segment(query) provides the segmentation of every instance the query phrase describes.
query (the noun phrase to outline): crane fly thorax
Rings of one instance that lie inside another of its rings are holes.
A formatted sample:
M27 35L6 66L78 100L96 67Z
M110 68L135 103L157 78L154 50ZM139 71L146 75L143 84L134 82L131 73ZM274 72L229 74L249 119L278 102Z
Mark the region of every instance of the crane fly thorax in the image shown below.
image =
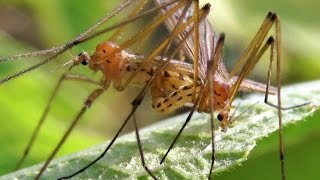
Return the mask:
M96 47L96 51L95 52L91 57L91 59L89 63L89 67L94 71L96 71L101 70L103 74L105 79L113 81L117 80L121 80L125 72L125 68L128 63L129 65L129 60L123 55L122 51L118 45L110 41L108 41L100 44Z

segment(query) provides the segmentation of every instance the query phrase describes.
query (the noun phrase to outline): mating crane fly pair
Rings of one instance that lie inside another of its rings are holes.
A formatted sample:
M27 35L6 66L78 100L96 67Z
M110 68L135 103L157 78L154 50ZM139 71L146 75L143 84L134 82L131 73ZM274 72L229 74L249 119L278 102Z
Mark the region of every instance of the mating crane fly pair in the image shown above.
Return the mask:
M49 58L27 69L1 80L1 84L50 62L58 56L74 46L99 36L104 33L116 29L114 36L98 45L95 52L91 55L84 51L62 66L69 66L69 69L81 64L87 66L93 71L98 71L102 73L102 80L98 82L87 77L73 74L64 74L60 79L38 124L31 138L23 156L18 164L18 169L27 156L32 144L35 140L49 110L50 105L54 99L63 81L68 80L82 81L97 85L97 89L90 93L83 106L35 178L39 179L82 116L95 100L108 89L111 83L120 92L130 84L138 84L143 87L141 91L133 101L131 111L114 137L101 155L86 166L73 174L59 179L66 179L75 176L84 171L103 157L109 150L129 120L133 119L139 151L143 167L152 178L157 179L145 162L142 145L140 139L138 128L134 114L147 93L151 92L152 106L157 111L165 113L171 112L188 103L193 104L190 114L174 139L164 156L159 163L163 162L191 118L194 111L211 113L212 158L208 178L212 176L215 160L213 112L218 112L217 118L220 122L221 131L226 131L231 120L230 111L234 99L238 91L250 91L265 92L265 102L278 109L280 151L282 179L285 179L284 160L284 149L282 137L281 109L289 109L281 107L280 59L281 55L280 44L281 34L279 17L274 13L268 13L259 30L231 72L228 74L221 57L223 50L225 34L217 35L206 17L210 10L210 4L207 4L200 9L198 0L177 0L169 1L155 0L156 7L149 10L140 11L148 1L144 0L137 1L137 5L129 18L112 26L100 30L96 30L99 26L134 2L131 0L127 0L111 13L74 39L66 44L52 49L26 54L21 54L7 58L1 58L0 62L31 56L51 54ZM171 33L149 55L138 55L124 50L146 37L164 22ZM147 15L152 15L160 10L161 14L146 28L136 34L120 45L112 41L117 36L124 31L127 24ZM270 64L268 68L267 81L266 85L245 79L262 56L270 48ZM270 86L271 69L273 61L276 61L277 75L277 88ZM278 101L276 105L268 103L268 94L277 94ZM180 51L192 62L185 62L175 59ZM268 37L268 32L275 25L275 36ZM306 105L302 104L290 108Z

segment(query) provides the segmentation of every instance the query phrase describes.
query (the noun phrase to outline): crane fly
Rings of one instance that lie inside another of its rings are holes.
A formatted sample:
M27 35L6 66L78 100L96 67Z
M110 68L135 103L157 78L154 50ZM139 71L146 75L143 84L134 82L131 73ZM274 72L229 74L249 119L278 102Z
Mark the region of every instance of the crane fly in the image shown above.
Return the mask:
M189 6L191 6L192 1L179 1L173 8L169 10L169 14L159 16L157 20L148 27L143 30L118 47L109 43L103 43L97 46L96 52L91 57L87 53L83 53L76 57L72 60L73 64L71 67L76 66L80 62L84 65L89 64L89 68L94 71L101 71L103 74L103 79L99 82L95 81L83 76L67 74L63 75L60 79L36 128L31 138L23 156L18 164L18 168L23 163L28 154L30 148L38 134L39 131L49 111L49 108L58 91L63 81L68 80L74 80L86 82L100 86L89 95L83 107L74 120L69 128L36 177L36 179L39 179L52 159L58 151L76 124L87 109L109 86L111 82L117 90L124 90L131 80L139 70L140 67L135 71L125 83L121 86L121 77L126 69L125 65L129 62L126 57L122 58L122 50L130 46L140 40L157 27L169 16L181 7L185 6L184 9L185 14ZM173 1L169 2L164 5L151 9L137 15L130 19L112 26L103 29L96 32L92 32L95 28L111 17L115 15L119 9L123 9L126 5L131 3L131 1L126 1L118 9L108 16L104 18L95 25L85 32L66 44L58 47L42 51L38 51L33 53L16 55L8 58L2 58L1 62L29 56L35 56L45 54L52 54L52 56L42 62L6 78L2 79L0 83L4 83L39 67L51 61L57 56L76 45L98 36L99 35L112 29L117 29L116 34L122 31L120 27L134 20L152 13L161 8L177 2L178 1ZM109 149L125 125L134 113L142 100L152 81L152 80L169 61L174 55L177 52L170 54L171 58L164 58L164 55L160 56L159 70L155 69L155 72L139 95L133 102L133 109L129 116L112 141L106 151ZM165 39L159 47L155 50L141 63L141 67L162 51L166 51L164 54L168 53L169 48L165 50L162 49L169 47L175 34L184 29L183 26L187 26L188 24L192 23L193 19L188 19L188 22L184 23L180 22L181 26L172 32L172 35ZM209 7L207 4L198 15L204 17L209 11ZM136 10L133 14L138 12L141 8L142 3L138 3ZM148 167L144 165L147 172L152 176L153 176ZM163 65L161 59L167 59ZM141 147L140 149L142 161L143 161L142 151ZM137 138L139 143L139 136L137 130ZM146 3L148 1L137 1Z
M71 64L70 69L80 64L87 65L93 71L100 71L104 78L99 82L80 75L66 74L61 77L50 99L46 109L40 121L18 166L22 164L27 156L30 148L49 110L51 104L62 82L66 80L76 80L98 85L97 89L90 93L84 105L54 150L41 169L35 179L39 179L70 133L85 112L97 98L107 90L111 83L117 90L122 91L131 83L138 83L144 87L132 103L132 110L104 152L89 164L73 174L59 179L70 178L84 171L103 157L111 147L128 121L132 118L135 126L135 131L142 163L146 171L152 178L157 179L145 162L137 124L134 114L148 91L150 91L153 100L152 107L161 112L171 112L187 103L194 104L191 112L160 163L162 164L185 127L190 120L194 111L211 113L212 156L210 170L208 178L210 179L214 166L215 155L214 140L214 127L212 113L216 110L222 131L226 131L230 121L230 110L236 94L239 90L265 92L265 102L278 109L279 124L280 154L284 157L284 151L282 137L281 110L291 108L282 108L280 90L281 86L280 79L280 22L278 16L274 13L269 13L252 41L232 71L228 74L221 57L225 37L223 33L217 38L210 22L204 18L209 12L209 4L200 9L198 1L176 1L164 2L157 0L157 7L139 14L139 10L147 1L143 1L135 9L133 18L96 32L91 31L110 17L105 18L87 31L65 45L45 51L40 51L29 54L24 54L2 59L0 61L4 61L29 56L36 56L41 54L54 53L50 58L25 70L1 80L1 84L47 63L63 52L78 44L84 42L112 29L117 29L116 33L109 41L103 42L96 47L96 51L91 55L86 52L81 53L63 66ZM137 55L124 50L144 37L165 21L171 33L162 43L147 56ZM162 15L149 26L120 45L115 44L111 40L124 30L125 24L161 9ZM266 85L245 79L258 61L268 48L271 48L270 63L268 70L268 80ZM271 67L273 60L277 60L277 90L270 86ZM180 50L194 63L183 62L173 59ZM278 104L274 105L268 102L268 94L277 94ZM263 44L274 23L276 31L275 37L272 36ZM285 179L284 164L284 159L281 158L282 178ZM175 50L169 51L174 40L178 46ZM124 7L132 1L125 1L120 7ZM239 72L239 76L234 75ZM135 77L145 77L141 79ZM118 8L113 14L117 13Z

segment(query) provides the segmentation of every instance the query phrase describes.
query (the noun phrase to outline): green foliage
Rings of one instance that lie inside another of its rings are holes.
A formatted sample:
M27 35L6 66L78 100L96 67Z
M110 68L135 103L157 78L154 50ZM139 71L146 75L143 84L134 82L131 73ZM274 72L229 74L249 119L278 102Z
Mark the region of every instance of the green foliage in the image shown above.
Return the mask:
M211 139L209 131L209 116L204 114L195 114L189 125L180 138L179 141L169 155L164 165L159 165L160 158L162 157L173 138L188 114L184 114L167 120L158 124L152 126L141 131L142 142L147 164L152 169L156 176L162 179L169 178L190 179L194 178L199 179L204 179L208 173L210 163L211 147ZM270 135L278 129L278 125L277 110L261 102L263 95L259 94L236 100L236 104L240 104L236 115L246 110L246 112L238 118L233 127L230 128L226 134L217 130L215 133L216 154L215 173L219 173L228 170L237 166L246 160L249 154L256 145L256 141ZM140 179L148 176L142 167L138 152L134 132L119 138L114 146L107 156L79 176L77 178L127 178ZM311 100L311 104L307 106L285 111L283 113L283 124L285 125L309 118L319 118L320 88L320 81L294 85L284 88L283 93L283 102L287 105L299 104ZM84 166L101 153L109 142L54 161L44 175L44 179L51 179L67 175ZM3 177L5 179L17 178L26 179L33 177L41 165L37 165ZM276 97L272 97L273 101Z
M237 59L242 51L250 41L268 10L275 10L280 16L282 21L283 41L283 74L282 78L284 82L297 82L318 78L319 64L319 23L317 13L318 2L314 0L302 1L273 1L263 2L250 0L244 1L225 0L211 2L213 10L209 17L218 33L224 31L227 35L224 61L232 67L231 61ZM89 4L86 0L76 1L54 0L50 1L18 0L0 1L0 11L8 7L23 12L23 16L30 16L30 21L15 21L14 31L20 30L24 35L40 41L37 45L18 37L10 37L1 30L0 41L0 57L7 56L33 50L37 47L42 48L56 46L66 42L91 25L117 5L118 0L91 0ZM69 52L64 54L49 65L4 85L0 86L0 145L0 175L6 174L14 169L16 163L20 157L33 129L43 110L56 82L62 71L50 72L70 58ZM91 108L57 156L65 155L102 142L112 136L119 126L127 112L124 107L126 103L129 106L133 96L131 90L123 93L122 97L109 90L104 97ZM287 151L288 178L293 179L317 179L320 175L316 168L320 160L315 155L319 148L319 112L303 121L285 128ZM53 105L52 110L37 142L25 164L26 167L43 161L51 151L70 121L83 103L84 98L93 88L82 84L74 83L66 83ZM232 171L222 173L216 178L225 179L254 179L258 176L262 179L274 179L280 177L277 149L278 145L277 133L270 138L258 142L259 146L253 150L253 155L244 164ZM0 63L0 77L3 78L43 59L43 57ZM92 53L96 44L107 38L102 37L73 49L72 53L76 54L84 49ZM267 60L265 58L253 74L264 82L266 73L262 73L266 66ZM137 119L144 124L149 123L154 114L145 117L147 110L143 109L143 117ZM31 33L25 29L25 24L31 21L34 23ZM311 100L317 93L305 95ZM134 143L132 141L132 149L137 153ZM301 90L296 94L304 94L306 90ZM171 139L174 133L165 137ZM91 77L92 73L83 71ZM206 135L206 144L210 138ZM171 170L172 174L177 174L175 170ZM121 16L114 20L118 22ZM261 97L257 102L263 102ZM291 105L291 101L285 103ZM167 146L161 146L164 150ZM1 20L1 24L6 22ZM137 167L141 168L139 163Z

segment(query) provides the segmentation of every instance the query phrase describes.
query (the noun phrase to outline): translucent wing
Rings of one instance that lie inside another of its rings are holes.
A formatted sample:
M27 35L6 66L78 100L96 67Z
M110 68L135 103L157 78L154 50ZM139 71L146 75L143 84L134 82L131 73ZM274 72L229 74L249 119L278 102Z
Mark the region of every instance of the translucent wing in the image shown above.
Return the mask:
M244 79L241 84L239 90L239 91L250 92L256 92L265 93L266 91L266 84L265 84L248 79ZM269 94L276 94L276 87L270 86L269 89ZM233 76L230 80L231 85L235 84L235 83L238 78L238 76Z
M206 18L205 20L201 21L199 25L199 41L200 47L199 54L200 52L199 59L199 75L201 79L205 79L208 63L211 59L211 54L215 47L217 39L215 35L215 31L213 30L212 26ZM192 60L194 59L194 45L193 38L190 36L184 44L182 49L187 57ZM167 28L171 31L173 30L179 19L182 14L183 8L182 8L172 16L165 21ZM225 65L221 62L218 67L216 74L221 76L228 81L228 74L226 70ZM185 22L192 17L194 13L193 5L191 5L188 10L184 18L183 17L183 22ZM184 31L175 39L178 43L185 37L187 32L192 28L193 24L189 25L191 26L186 27L185 31ZM157 5L165 4L164 0L156 0ZM162 12L165 13L170 9L170 5L164 9L162 9Z

